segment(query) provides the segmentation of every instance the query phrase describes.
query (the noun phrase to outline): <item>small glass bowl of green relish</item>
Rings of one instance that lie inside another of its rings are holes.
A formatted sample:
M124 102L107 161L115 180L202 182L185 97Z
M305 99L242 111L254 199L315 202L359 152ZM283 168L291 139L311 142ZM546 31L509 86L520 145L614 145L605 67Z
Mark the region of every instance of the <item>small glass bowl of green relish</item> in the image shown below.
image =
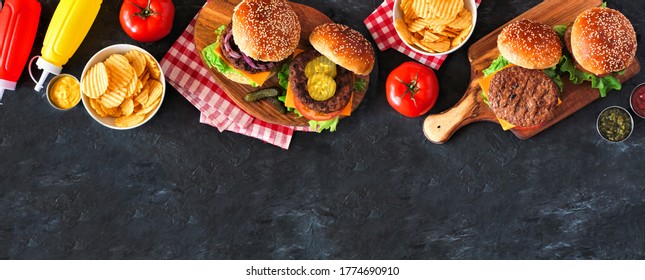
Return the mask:
M625 108L618 106L610 106L602 111L598 117L597 122L597 132L606 140L613 143L621 142L627 139L632 133L634 126L634 121L632 116Z

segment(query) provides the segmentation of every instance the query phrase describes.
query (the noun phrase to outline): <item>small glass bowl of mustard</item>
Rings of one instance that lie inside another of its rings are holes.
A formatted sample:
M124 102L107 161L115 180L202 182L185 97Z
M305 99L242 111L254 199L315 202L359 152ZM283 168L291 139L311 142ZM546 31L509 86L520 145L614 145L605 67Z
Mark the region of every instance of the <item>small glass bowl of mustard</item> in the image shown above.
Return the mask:
M46 93L50 105L56 109L64 111L74 108L81 100L80 82L74 76L67 74L61 74L51 79L48 85Z
M618 106L610 106L602 111L599 115L597 121L597 130L601 137L606 140L613 143L619 143L625 141L632 134L634 127L634 120L632 116L625 108Z

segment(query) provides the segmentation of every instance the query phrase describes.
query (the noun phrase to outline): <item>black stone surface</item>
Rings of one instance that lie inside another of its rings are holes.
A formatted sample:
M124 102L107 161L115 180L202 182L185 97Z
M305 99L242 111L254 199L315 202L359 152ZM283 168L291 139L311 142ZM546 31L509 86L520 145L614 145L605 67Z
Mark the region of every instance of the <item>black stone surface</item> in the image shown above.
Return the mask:
M397 114L386 102L383 81L394 67L410 59L393 50L379 52L379 83L351 118L344 119L336 133L296 133L288 151L230 132L222 133L199 122L199 112L170 86L160 112L147 124L131 131L113 131L94 122L81 105L64 113L51 108L42 92L36 93L25 69L16 92L6 92L0 114L0 259L543 259L645 259L645 121L636 118L634 135L622 144L610 144L599 138L594 123L601 110L610 105L629 107L629 92L645 79L642 73L625 84L622 90L592 104L530 140L522 141L491 123L472 124L459 131L446 145L434 145L425 139L421 127L424 118L410 119ZM89 58L100 49L119 42L142 46L160 60L205 1L176 0L177 12L172 33L160 42L142 45L128 38L117 21L121 1L105 0L92 30L63 71L78 77ZM470 74L465 47L451 56L437 73L441 84L440 98L432 113L439 113L455 104L464 92ZM479 21L469 45L540 1L484 1L479 11ZM347 24L367 34L362 22L382 1L341 0L335 1L296 1L316 7L336 21ZM637 54L640 61L645 61L642 32L645 14L641 1L611 0L609 6L621 10L635 25L640 46ZM58 1L45 0L38 35L32 55L39 54L46 28Z

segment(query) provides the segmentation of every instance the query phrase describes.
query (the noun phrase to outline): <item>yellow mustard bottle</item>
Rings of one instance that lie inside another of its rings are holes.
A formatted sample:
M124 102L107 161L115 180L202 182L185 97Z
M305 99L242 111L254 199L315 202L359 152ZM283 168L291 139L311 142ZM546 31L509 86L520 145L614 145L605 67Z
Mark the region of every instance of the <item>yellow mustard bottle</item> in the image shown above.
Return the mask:
M40 92L49 74L58 75L62 70L62 68L74 54L86 36L98 13L103 0L61 0L54 13L46 33L41 54L36 63L39 69L44 70L38 82L31 76L37 84L35 90Z

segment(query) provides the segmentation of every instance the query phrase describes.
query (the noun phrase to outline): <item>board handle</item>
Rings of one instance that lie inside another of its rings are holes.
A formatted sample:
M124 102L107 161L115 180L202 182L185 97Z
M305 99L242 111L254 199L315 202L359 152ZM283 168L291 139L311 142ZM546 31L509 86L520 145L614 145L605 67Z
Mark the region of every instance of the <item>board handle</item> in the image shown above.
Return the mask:
M471 85L460 101L453 107L443 112L427 116L423 124L423 130L425 135L428 140L436 144L442 144L449 140L452 135L460 128L474 122L487 121L496 122L497 120L494 114L484 102L481 93L481 89L476 82L471 82Z

